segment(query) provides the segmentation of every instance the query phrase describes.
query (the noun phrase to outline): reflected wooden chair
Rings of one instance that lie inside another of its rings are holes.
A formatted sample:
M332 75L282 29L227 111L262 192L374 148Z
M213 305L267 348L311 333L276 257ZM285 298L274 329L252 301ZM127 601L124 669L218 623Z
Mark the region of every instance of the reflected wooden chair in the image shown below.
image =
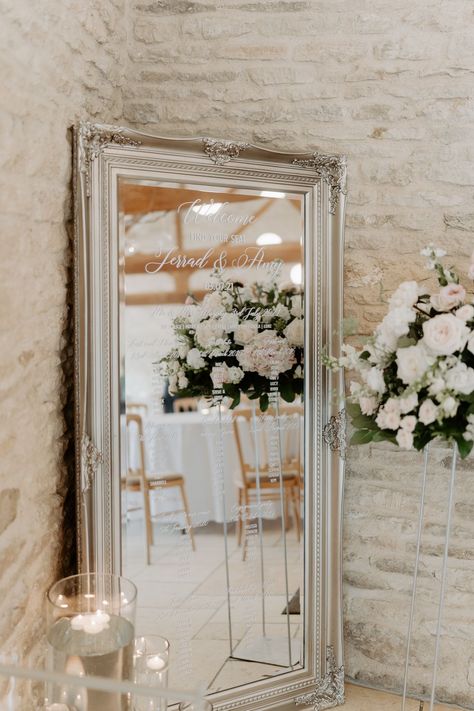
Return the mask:
M242 559L246 560L247 545L246 524L251 505L258 501L255 435L258 436L260 493L261 502L280 501L280 478L271 476L267 431L261 423L271 424L276 418L275 414L257 412L257 417L260 424L255 434L253 423L253 411L249 409L234 410L233 426L238 455L239 465L236 481L238 492L238 513L237 528L238 546L242 545ZM281 439L281 467L283 488L285 525L287 531L289 526L290 503L292 507L297 538L300 542L301 530L300 503L300 450L295 455L287 448L286 435ZM294 409L280 408L280 417L301 417Z
M147 564L149 565L151 560L150 551L154 541L154 537L151 512L150 494L160 490L174 488L179 489L183 508L156 516L166 516L183 514L186 525L186 531L189 535L193 551L196 551L194 535L191 523L188 500L186 490L184 477L177 473L155 476L146 472L145 447L142 415L135 413L126 413L127 438L134 435L138 438L138 461L136 467L127 467L126 477L122 482L122 487L129 491L137 491L142 493L143 497L146 534ZM131 431L134 425L135 432Z

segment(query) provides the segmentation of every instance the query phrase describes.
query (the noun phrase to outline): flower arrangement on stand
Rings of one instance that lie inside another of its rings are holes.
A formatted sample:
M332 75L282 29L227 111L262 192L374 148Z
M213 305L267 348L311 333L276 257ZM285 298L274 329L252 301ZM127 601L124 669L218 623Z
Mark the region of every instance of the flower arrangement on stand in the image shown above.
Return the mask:
M211 399L215 387L222 387L226 396L231 400L230 407L234 408L239 404L242 394L259 401L261 411L268 410L271 380L277 376L279 393L286 402L293 402L303 391L303 353L304 337L303 294L295 285L257 284L244 286L241 282L218 281L215 289L204 297L200 304L190 296L186 301L189 313L175 319L173 323L177 344L161 361L162 372L168 378L170 394L180 397L200 397Z
M362 349L358 350L349 345L343 346L343 356L339 359L328 357L324 361L332 370L342 367L356 372L359 378L351 382L347 410L355 430L350 443L359 444L388 440L407 450L414 448L420 450L437 437L456 443L461 457L466 457L472 450L474 443L474 307L472 300L453 268L446 268L441 261L447 252L430 245L421 251L428 259L427 269L436 271L440 288L436 293L431 294L416 281L404 281L391 296L387 314ZM474 280L474 253L468 273L469 279Z

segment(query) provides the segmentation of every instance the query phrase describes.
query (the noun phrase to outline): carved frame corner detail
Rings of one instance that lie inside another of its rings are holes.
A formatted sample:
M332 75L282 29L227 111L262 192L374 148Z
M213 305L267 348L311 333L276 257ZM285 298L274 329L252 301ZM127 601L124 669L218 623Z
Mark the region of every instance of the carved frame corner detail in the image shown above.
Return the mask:
M344 665L337 666L333 646L328 646L326 651L327 669L326 675L319 681L315 690L309 693L298 696L295 700L295 705L313 705L313 711L321 711L344 704L345 699L344 690Z
M141 145L141 141L132 138L128 136L123 135L124 128L117 126L94 124L90 122L84 122L79 125L78 134L79 168L81 173L85 176L86 192L87 197L91 197L91 180L90 176L91 164L100 154L105 147L109 145L114 145L135 147Z
M329 201L329 212L334 215L339 203L340 195L346 195L347 191L346 185L347 171L347 161L345 155L327 154L322 154L315 152L310 159L293 159L292 164L297 165L301 167L314 169L318 177L326 182L329 187L330 194Z
M210 159L217 165L222 165L233 159L238 158L241 152L248 148L250 144L242 142L227 141L209 138L202 138L203 150Z
M323 428L323 438L326 444L328 444L332 452L337 452L343 460L346 458L347 441L346 436L347 421L346 410L342 409L335 415L331 416L330 420Z

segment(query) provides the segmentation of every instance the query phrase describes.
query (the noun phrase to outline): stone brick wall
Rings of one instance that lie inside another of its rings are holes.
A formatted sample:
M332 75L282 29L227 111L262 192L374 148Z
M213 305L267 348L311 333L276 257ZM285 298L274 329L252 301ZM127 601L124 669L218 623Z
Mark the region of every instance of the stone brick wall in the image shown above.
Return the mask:
M2 72L0 127L2 254L0 278L2 406L0 441L0 638L6 648L28 652L42 630L44 592L57 573L65 489L64 451L67 444L62 410L65 398L66 292L70 258L67 224L71 214L69 126L81 117L128 124L166 135L214 135L292 150L340 151L348 154L350 191L347 212L346 315L356 321L358 334L367 334L383 313L385 295L401 278L420 277L422 262L417 252L429 240L445 244L459 265L473 247L474 141L472 87L474 69L473 6L471 0L197 0L44 0L36 11L28 0L0 0L0 65ZM419 458L378 446L350 451L347 468L345 542L346 667L350 677L391 688L400 687L417 506ZM450 568L450 582L440 681L442 698L470 705L474 696L474 531L470 460L460 471ZM426 685L433 634L449 462L447 451L434 452L420 588L420 632L416 640L412 680Z
M403 279L423 276L419 251L429 240L446 246L459 266L473 249L474 209L474 105L472 94L474 67L474 7L471 0L240 0L131 0L128 81L124 99L124 122L165 135L206 135L250 141L289 150L321 150L347 153L349 164L349 196L347 213L346 316L355 320L358 334L368 333L383 314L385 294ZM349 676L376 685L400 689L403 670L403 639L407 621L421 458L380 446L351 450L348 460L345 519L345 594L346 666ZM460 472L451 558L447 616L440 676L440 696L449 701L474 704L474 534L471 460ZM434 453L420 587L420 631L416 639L411 679L419 690L429 682L428 660L432 651L449 462L446 450Z
M66 399L66 380L62 366L71 353L66 347L67 321L66 292L70 259L68 223L71 217L71 136L68 129L75 121L89 117L112 122L122 119L122 76L125 56L122 0L44 0L36 6L27 0L0 1L0 73L2 77L0 92L0 205L2 244L0 267L0 320L2 325L0 355L1 391L0 465L0 648L33 657L39 652L34 647L44 629L44 593L59 573L66 481L63 454L68 445L62 410ZM74 522L72 508L66 520L69 540Z

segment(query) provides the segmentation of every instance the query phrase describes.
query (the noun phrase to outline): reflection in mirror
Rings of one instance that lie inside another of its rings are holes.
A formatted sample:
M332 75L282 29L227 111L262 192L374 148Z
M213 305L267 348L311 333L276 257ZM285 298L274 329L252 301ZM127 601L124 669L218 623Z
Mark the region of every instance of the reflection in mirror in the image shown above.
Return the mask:
M158 634L170 640L170 684L192 689L203 680L210 694L303 667L304 559L303 363L304 341L303 294L303 199L299 194L204 187L188 184L122 180L119 185L121 256L121 408L122 572L138 586L137 634Z

